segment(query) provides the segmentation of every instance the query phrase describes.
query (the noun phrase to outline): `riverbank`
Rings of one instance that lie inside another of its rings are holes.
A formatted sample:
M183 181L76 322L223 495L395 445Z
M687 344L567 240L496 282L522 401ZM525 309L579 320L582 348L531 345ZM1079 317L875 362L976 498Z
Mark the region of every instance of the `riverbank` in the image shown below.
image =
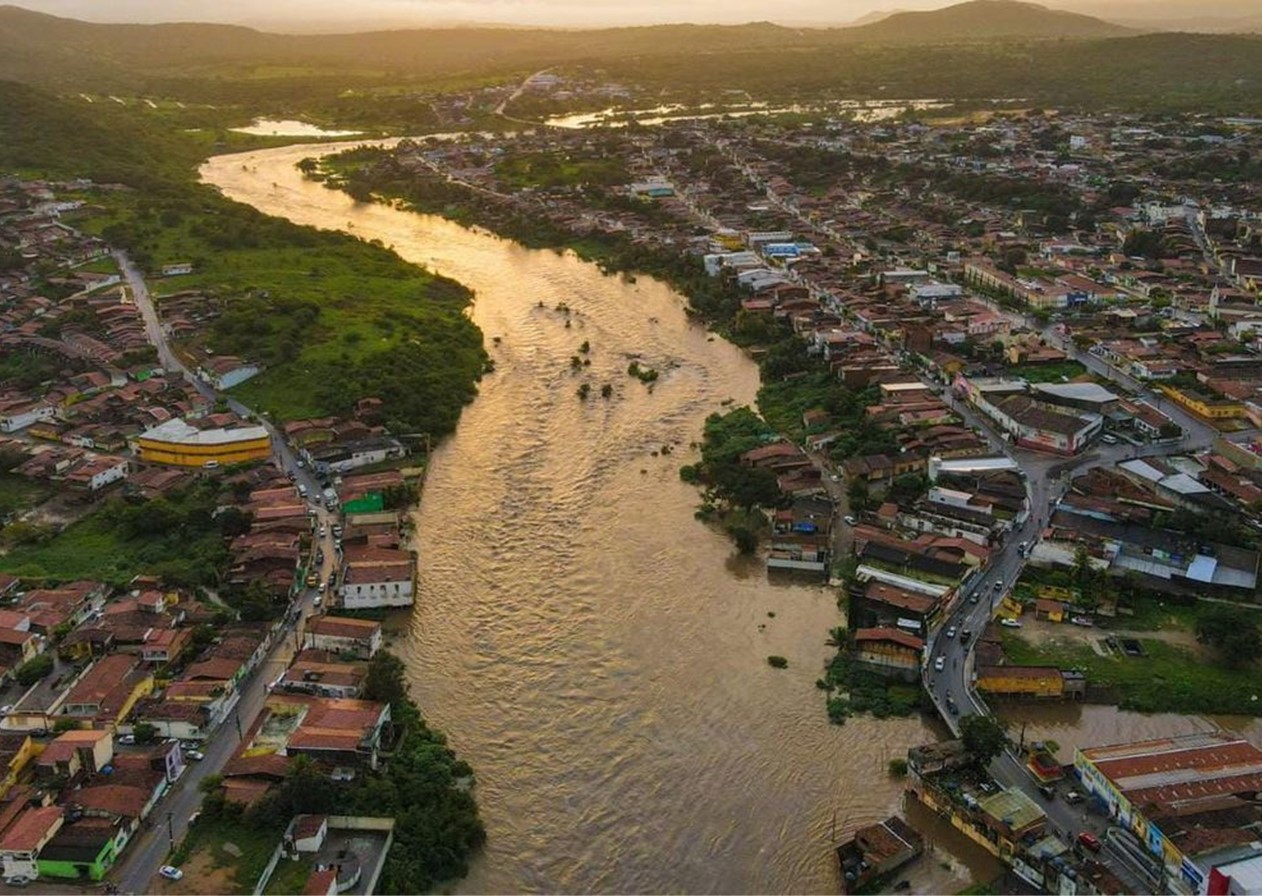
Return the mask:
M321 160L305 159L298 166L309 179L361 199L402 202L407 209L437 214L465 226L477 226L538 249L573 250L579 257L597 263L602 271L630 278L645 274L662 277L686 297L691 310L722 336L758 359L759 383L755 412L744 406L709 415L699 443L700 459L679 468L682 480L701 488L701 508L696 515L730 536L740 553L753 556L772 534L771 515L794 504L794 494L783 492L772 470L753 468L745 460L745 452L784 437L800 443L811 430L810 415L823 416L836 434L826 452L836 465L858 454L895 449L891 434L869 421L864 409L880 400L875 388L853 388L840 381L821 354L813 353L787 322L744 310L741 299L749 297L734 277L707 274L699 255L679 244L681 223L660 206L616 195L589 181L594 176L584 165L599 165L598 154L567 156L567 168L532 166L535 155L509 155L496 164L497 175L502 169L511 193L469 183L431 161L411 143L391 149L357 148ZM828 695L826 714L837 725L853 714L909 716L920 706L919 687L889 681L850 662L853 646L844 637L817 683ZM586 228L579 234L562 222L575 220L569 205L531 210L534 189L545 190L551 185L579 191L593 209L616 209L628 229ZM650 221L662 225L666 245L647 243L636 224ZM546 179L523 190L524 170ZM838 476L830 465L820 473ZM837 566L840 558L830 557L829 566Z
M839 882L829 839L899 810L902 784L887 776L888 761L939 735L921 718L829 725L814 681L832 653L825 634L838 623L835 596L822 586L767 577L761 563L735 554L728 539L694 519L698 492L678 478L678 465L698 458L688 447L713 410L755 402L760 376L747 355L686 316L683 297L652 277L608 277L571 255L531 250L488 234L381 204L366 204L302 179L295 166L311 147L212 160L202 172L228 196L307 225L346 228L469 286L477 295L471 311L496 365L452 437L437 449L414 525L419 556L417 599L406 633L391 645L406 662L416 699L478 772L479 802L490 838L458 892L575 891L836 891ZM578 402L568 360L585 340L591 344L589 378L616 384L614 400ZM995 871L989 857L969 853L946 869L935 865L933 890L948 892ZM651 391L625 374L632 355L661 372ZM768 655L785 656L788 669L771 669ZM571 328L555 307L571 307ZM663 458L661 445L684 445Z

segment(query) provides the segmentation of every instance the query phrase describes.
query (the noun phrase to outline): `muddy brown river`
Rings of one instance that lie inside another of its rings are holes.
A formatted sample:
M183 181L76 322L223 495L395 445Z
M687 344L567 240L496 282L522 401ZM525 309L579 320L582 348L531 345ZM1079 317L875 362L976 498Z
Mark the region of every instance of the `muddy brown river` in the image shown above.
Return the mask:
M692 518L699 494L677 478L706 417L728 402L753 403L758 369L740 351L686 319L683 298L658 281L609 277L571 255L535 250L431 216L366 204L302 179L293 164L328 147L295 146L211 159L201 173L229 197L293 221L381 240L405 258L465 283L477 294L471 311L496 365L450 439L438 449L415 517L420 596L392 646L408 663L415 699L478 773L478 795L490 842L455 892L838 892L832 839L901 808L901 785L886 775L888 761L939 734L922 720L852 720L843 727L829 725L815 681L830 653L826 632L843 621L827 588L769 578L758 562L735 558L729 540ZM949 892L997 870L992 859L914 812L937 848L915 875L920 892ZM1036 716L1030 734L1055 738L1070 754L1083 713L1093 722L1087 744L1114 741L1151 726L1107 708ZM632 357L662 372L652 391L625 373ZM579 383L614 385L612 400L576 398ZM591 367L577 376L568 361L585 340L591 344ZM771 653L789 658L786 671L767 666Z

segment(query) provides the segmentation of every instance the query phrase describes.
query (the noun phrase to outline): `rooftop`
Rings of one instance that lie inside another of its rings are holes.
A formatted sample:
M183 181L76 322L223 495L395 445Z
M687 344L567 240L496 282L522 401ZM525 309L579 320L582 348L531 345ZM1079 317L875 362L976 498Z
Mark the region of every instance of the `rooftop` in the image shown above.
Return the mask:
M1225 732L1200 732L1180 736L1080 750L1081 757L1090 762L1135 806L1160 805L1170 810L1190 809L1207 800L1262 790L1262 750L1245 740Z
M219 445L268 438L267 430L261 426L244 426L233 428L198 429L178 418L174 418L142 433L139 438L148 440L189 445Z

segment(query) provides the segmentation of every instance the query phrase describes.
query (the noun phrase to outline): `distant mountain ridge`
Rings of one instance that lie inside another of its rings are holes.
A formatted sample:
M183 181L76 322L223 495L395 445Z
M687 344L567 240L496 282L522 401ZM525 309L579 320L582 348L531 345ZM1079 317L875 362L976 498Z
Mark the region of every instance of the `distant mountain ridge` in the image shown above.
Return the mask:
M1091 16L1049 8L1020 0L968 0L962 3L935 10L897 12L870 24L847 28L846 33L852 40L878 42L932 43L996 39L1076 39L1122 37L1138 34L1137 30Z

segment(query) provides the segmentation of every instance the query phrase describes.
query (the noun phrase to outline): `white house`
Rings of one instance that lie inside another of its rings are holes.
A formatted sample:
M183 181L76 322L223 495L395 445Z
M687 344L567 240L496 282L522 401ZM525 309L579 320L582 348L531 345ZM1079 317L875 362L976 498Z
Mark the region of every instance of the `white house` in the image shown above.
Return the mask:
M87 488L89 491L96 492L112 483L126 478L129 473L129 459L113 456L89 456L81 465L66 475L66 480Z
M304 646L340 654L351 654L364 659L370 658L382 647L382 628L380 622L328 615L311 619L304 632Z
M349 549L347 553L342 581L339 590L341 606L346 609L363 609L394 606L410 606L414 599L415 560L410 552L369 546Z
M53 406L42 402L32 402L12 405L0 411L0 431L9 433L24 429L41 420L53 418L55 410Z

